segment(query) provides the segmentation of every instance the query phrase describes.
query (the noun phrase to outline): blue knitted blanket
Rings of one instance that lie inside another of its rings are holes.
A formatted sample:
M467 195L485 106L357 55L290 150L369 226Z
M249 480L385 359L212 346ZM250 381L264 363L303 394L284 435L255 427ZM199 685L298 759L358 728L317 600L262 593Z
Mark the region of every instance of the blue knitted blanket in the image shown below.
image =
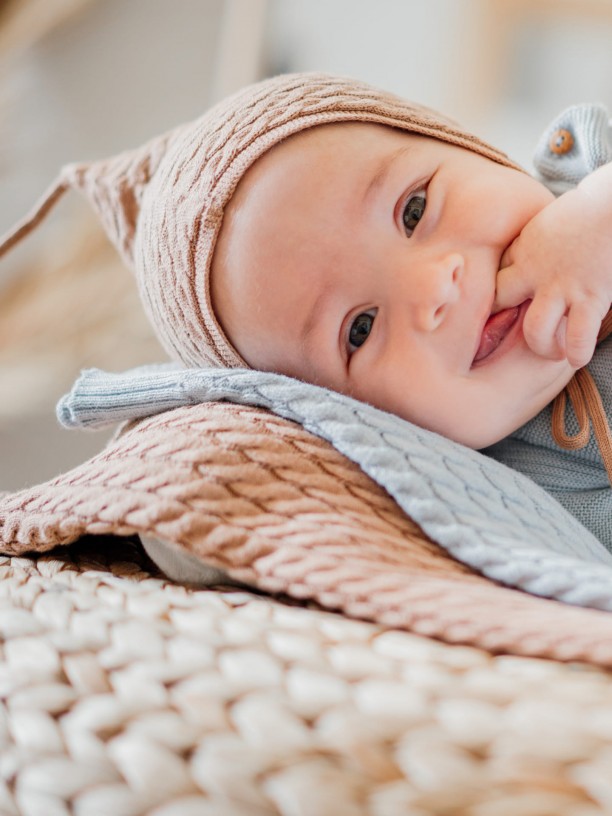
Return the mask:
M343 395L280 375L246 370L177 369L172 366L149 366L117 374L87 369L57 407L59 420L67 428L97 428L187 405L220 400L263 407L298 423L329 442L381 485L426 533L453 556L491 578L534 594L584 606L612 610L612 555L581 524L542 489L521 474L485 456L394 416Z

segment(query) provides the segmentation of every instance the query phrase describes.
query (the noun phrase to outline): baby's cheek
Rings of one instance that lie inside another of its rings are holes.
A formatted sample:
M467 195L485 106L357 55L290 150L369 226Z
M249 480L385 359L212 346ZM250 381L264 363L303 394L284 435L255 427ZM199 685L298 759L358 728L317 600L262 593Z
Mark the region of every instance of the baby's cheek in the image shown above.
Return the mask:
M513 184L509 184L504 191L504 198L496 206L495 201L499 199L499 192L491 198L491 210L498 213L502 229L505 233L505 242L506 246L514 242L531 220L555 200L554 195L542 184L526 174L522 174L517 171L510 171L514 173Z

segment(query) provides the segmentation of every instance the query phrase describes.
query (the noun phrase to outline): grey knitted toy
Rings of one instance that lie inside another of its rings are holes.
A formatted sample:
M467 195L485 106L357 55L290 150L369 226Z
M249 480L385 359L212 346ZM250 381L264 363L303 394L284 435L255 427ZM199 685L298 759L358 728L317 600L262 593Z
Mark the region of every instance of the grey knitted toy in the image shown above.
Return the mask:
M559 195L575 186L584 177L602 165L612 160L612 136L610 119L606 108L599 104L584 104L569 107L551 122L542 135L536 149L534 160L535 167L540 178L553 193Z

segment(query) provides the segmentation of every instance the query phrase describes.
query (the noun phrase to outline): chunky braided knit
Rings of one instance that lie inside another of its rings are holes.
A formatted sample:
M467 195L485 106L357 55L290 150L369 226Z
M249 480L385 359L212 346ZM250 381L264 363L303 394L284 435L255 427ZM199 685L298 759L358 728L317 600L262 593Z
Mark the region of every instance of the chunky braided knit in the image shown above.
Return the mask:
M325 607L455 643L467 643L490 650L568 660L586 660L612 667L612 617L595 609L580 609L501 587L461 564L430 540L399 508L390 496L336 450L296 424L260 410L221 403L196 405L169 411L134 425L97 457L43 485L0 499L0 550L13 555L46 551L87 536L148 534L167 541L238 580L268 592L282 592L298 599L314 599Z

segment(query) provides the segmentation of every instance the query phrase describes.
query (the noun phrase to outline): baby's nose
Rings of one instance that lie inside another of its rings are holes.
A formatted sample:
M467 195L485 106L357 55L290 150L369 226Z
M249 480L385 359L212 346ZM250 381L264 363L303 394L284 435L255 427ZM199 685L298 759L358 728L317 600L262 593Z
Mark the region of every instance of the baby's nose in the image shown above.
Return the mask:
M461 254L453 252L430 259L422 268L416 282L418 289L415 300L417 305L416 314L418 327L424 331L435 331L444 321L450 306L458 300L460 295L461 282L464 270L464 260Z

